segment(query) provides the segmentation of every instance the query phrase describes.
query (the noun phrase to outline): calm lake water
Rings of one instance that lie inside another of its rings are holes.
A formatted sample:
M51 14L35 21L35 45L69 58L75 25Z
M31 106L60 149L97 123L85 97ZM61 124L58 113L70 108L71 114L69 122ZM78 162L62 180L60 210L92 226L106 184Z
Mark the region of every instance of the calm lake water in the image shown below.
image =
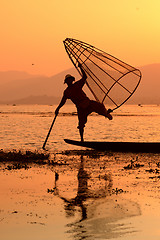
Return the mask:
M91 150L87 151L83 148L65 144L63 139L66 138L79 140L76 111L73 105L65 105L56 120L46 147L51 154L51 160L60 164L37 165L32 163L27 168L13 169L8 167L13 163L7 162L0 162L0 239L7 240L75 240L102 240L106 239L137 240L160 240L160 230L159 226L160 218L160 155L147 153L98 153ZM85 131L85 140L110 141L142 141L160 142L159 132L160 126L160 106L131 106L125 105L113 113L112 121L96 115L89 116ZM55 106L41 106L37 105L31 106L14 106L0 105L0 148L6 150L41 150L45 139L54 117ZM133 168L128 167L133 161Z
M159 132L160 126L160 106L152 105L154 106L131 106L125 105L117 109L113 114L113 120L110 121L102 116L95 115L89 116L85 131L85 140L110 141L134 141L159 142L160 140ZM0 105L0 136L1 142L0 149L41 149L54 117L54 111L57 106L37 105L10 106L4 105ZM62 140L65 138L79 140L79 133L77 128L78 120L76 114L75 116L76 108L72 105L65 105L60 111L60 113L56 120L46 146L48 149L57 150L71 149L73 147L68 145Z

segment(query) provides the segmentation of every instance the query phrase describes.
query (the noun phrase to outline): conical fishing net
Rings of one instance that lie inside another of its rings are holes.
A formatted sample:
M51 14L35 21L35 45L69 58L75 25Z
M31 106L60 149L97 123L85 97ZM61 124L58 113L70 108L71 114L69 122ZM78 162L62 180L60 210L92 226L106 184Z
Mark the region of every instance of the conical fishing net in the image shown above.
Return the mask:
M88 87L97 101L103 103L109 107L113 110L119 107L129 99L135 91L139 84L141 79L141 72L137 69L112 56L97 48L81 41L69 38L64 41L65 48L72 62L81 75L80 69L79 71L78 63L81 63L83 68L86 73L87 77L87 81L86 83Z

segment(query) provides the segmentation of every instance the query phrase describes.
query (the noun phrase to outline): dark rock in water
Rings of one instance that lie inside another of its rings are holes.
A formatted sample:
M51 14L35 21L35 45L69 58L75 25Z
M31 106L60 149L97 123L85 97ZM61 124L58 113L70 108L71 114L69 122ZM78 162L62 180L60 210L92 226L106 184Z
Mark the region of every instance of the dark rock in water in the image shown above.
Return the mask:
M132 159L131 162L129 165L125 166L124 165L124 169L136 169L142 167L144 167L144 164L135 163Z
M14 165L7 165L6 169L9 170L15 170L22 169L22 168L26 170L30 168L26 165L28 164L16 163L12 164Z

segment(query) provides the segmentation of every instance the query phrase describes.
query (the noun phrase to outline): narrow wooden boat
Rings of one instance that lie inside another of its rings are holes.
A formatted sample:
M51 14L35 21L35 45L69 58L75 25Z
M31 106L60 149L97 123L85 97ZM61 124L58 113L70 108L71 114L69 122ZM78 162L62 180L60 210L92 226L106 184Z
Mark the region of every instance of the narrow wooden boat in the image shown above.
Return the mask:
M84 142L67 139L63 139L66 143L78 146L80 146L97 150L105 151L122 152L140 152L155 153L159 153L160 151L160 142L107 142L89 141L84 141Z

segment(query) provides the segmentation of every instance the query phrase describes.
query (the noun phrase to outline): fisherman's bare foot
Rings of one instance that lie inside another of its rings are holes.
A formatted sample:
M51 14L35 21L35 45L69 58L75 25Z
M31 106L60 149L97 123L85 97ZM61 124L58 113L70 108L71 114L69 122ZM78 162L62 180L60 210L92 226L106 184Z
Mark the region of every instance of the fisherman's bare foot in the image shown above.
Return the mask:
M111 120L113 119L112 115L109 114L107 117L110 121Z
M110 113L110 112L114 112L110 109L106 110L108 109L105 109L105 117L109 119L110 120L114 119L113 118L111 114Z
M81 135L81 142L84 142L84 139Z
M111 114L109 113L107 113L105 117L109 119L110 120L114 119L113 118Z

